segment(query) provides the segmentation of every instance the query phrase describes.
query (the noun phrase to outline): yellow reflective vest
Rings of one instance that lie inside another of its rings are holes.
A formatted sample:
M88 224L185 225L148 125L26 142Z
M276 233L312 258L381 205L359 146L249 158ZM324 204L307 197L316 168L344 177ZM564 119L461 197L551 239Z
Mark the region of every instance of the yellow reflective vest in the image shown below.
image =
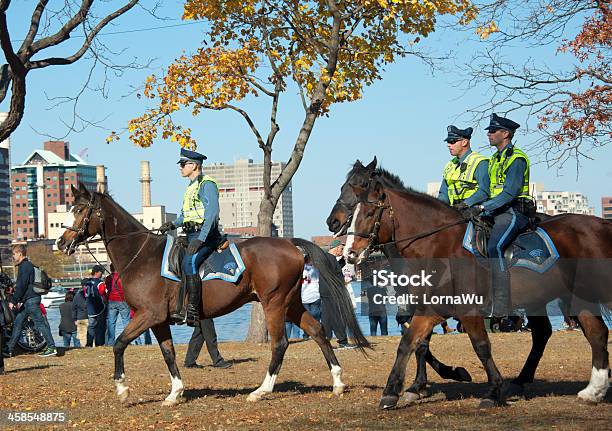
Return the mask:
M482 162L488 159L477 152L471 152L462 163L458 163L458 159L456 158L448 162L444 169L443 177L447 184L448 188L447 193L451 205L455 205L475 194L478 189L478 183L474 176L478 165Z
M488 170L490 181L490 198L493 198L501 193L505 183L507 171L515 159L521 158L525 160L526 165L521 192L517 199L532 199L529 193L529 185L530 163L528 156L520 149L513 147L506 147L499 158L497 153L490 157Z
M183 214L183 223L190 222L198 224L204 223L205 219L205 208L199 197L199 190L205 182L212 182L217 189L218 194L218 184L213 178L207 175L205 175L200 177L189 185L184 193L182 210Z

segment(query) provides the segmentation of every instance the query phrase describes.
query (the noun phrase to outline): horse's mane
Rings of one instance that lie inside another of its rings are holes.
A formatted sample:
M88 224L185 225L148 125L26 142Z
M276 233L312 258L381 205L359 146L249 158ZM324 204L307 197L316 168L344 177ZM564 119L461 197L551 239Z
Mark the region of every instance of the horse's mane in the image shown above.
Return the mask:
M135 223L144 230L148 229L137 219L112 198L111 194L104 192L105 193L99 192L95 192L95 194L102 198L102 197L107 198L106 200L113 204L119 211L123 215L130 221Z
M383 185L401 193L410 195L413 198L415 198L424 204L442 208L451 209L452 207L437 198L417 190L405 185L398 175L394 174L383 168L381 167L375 169L376 176L378 175Z

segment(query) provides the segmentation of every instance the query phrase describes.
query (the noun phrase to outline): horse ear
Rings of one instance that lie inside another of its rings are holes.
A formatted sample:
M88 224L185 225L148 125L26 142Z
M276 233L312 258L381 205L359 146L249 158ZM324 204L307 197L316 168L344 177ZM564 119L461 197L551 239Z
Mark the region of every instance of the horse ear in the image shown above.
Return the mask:
M79 189L75 188L74 185L71 185L70 188L71 188L71 192L75 198L76 199L80 194L80 193Z
M379 200L381 200L385 198L385 195L384 188L381 182L380 181L376 181L374 185L374 190Z
M90 197L90 193L86 187L82 182L79 182L79 192L84 198L89 199Z
M377 162L377 158L375 155L374 158L366 167L366 169L370 170L374 170L376 168Z
M354 167L360 168L363 167L362 162L358 159L357 159L354 165Z

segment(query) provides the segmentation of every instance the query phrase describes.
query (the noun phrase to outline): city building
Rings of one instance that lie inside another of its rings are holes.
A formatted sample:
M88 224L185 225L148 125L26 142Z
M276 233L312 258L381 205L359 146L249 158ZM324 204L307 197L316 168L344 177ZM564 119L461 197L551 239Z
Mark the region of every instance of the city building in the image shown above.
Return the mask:
M602 218L612 220L612 196L607 196L609 197L602 197L601 200Z
M9 247L11 243L11 211L10 198L11 194L10 177L10 141L8 139L0 142L0 253L3 262L10 255L9 251ZM7 117L7 113L0 113L0 124Z
M542 191L537 194L537 211L543 213L550 215L555 215L569 213L592 215L594 215L594 208L589 206L588 200L586 196L579 192L561 191Z
M78 187L78 183L83 183L89 191L102 190L106 187L106 179L103 166L90 165L78 156L70 153L68 142L60 141L49 141L44 143L44 150L34 150L22 164L11 168L12 210L12 231L13 239L17 241L39 238L50 238L47 230L49 214L55 212L58 205L65 205L69 208L73 202L71 186Z
M259 210L260 202L264 194L263 181L263 163L255 163L250 159L237 160L233 165L217 163L204 167L204 171L218 182L220 199L220 221L223 229L237 228L256 227ZM293 237L294 233L293 222L292 193L292 187L290 182L281 195L273 216L273 222L278 230L278 237ZM279 176L285 165L284 163L272 162L271 179L272 183Z

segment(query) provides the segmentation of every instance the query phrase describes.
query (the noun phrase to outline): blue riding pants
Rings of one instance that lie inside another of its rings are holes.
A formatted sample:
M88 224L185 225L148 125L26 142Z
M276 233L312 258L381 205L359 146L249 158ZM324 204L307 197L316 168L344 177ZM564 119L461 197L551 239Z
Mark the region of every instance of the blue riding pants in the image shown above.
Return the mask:
M186 253L182 261L182 266L183 274L188 275L196 275L201 264L215 251L215 247L218 245L218 241L213 238L210 235L199 250L194 255ZM198 238L200 232L197 231L187 235L188 242Z
M507 210L498 214L494 218L494 222L487 248L488 256L490 260L492 270L506 271L506 263L504 259L504 251L516 237L528 224L528 218L524 215L513 208L508 208Z

